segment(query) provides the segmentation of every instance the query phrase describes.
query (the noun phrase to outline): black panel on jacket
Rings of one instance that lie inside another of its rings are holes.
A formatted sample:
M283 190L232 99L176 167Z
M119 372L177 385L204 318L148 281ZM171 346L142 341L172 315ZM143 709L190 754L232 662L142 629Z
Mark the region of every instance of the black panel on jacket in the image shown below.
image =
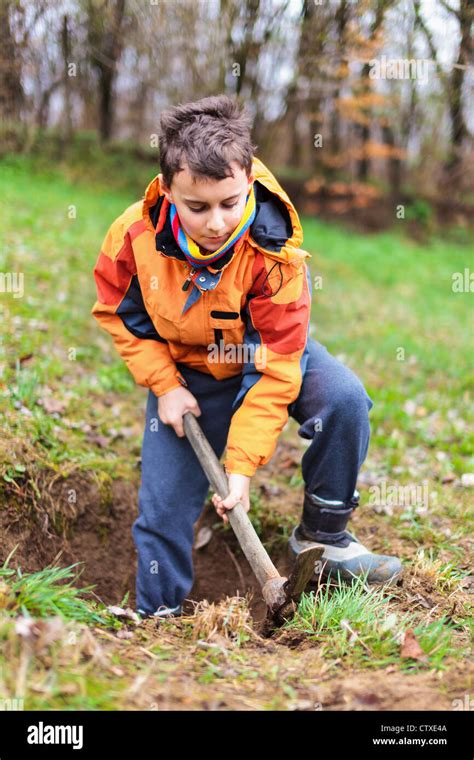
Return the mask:
M158 333L145 307L137 274L134 275L126 294L116 312L121 318L126 328L136 337L142 339L150 339L165 343L168 343Z

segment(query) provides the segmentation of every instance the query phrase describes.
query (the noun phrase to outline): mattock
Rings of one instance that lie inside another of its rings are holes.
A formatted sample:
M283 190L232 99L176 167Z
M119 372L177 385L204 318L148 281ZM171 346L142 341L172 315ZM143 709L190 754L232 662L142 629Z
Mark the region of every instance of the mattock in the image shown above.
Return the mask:
M294 566L289 578L280 575L262 544L242 504L238 502L227 514L230 524L249 563L259 583L267 609L267 621L279 626L294 613L299 599L314 572L316 562L321 558L325 547L313 547L303 550L297 555ZM184 431L214 491L224 500L229 492L227 476L216 455L204 434L196 418L190 411L183 415Z

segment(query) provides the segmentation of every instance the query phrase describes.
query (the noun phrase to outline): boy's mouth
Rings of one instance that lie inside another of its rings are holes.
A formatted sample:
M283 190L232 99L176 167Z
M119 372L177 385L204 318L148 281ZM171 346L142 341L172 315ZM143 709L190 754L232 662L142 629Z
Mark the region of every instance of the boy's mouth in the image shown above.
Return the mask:
M213 237L209 237L208 235L207 239L212 241L215 242L223 241L225 240L227 236L225 235L221 235L223 236Z

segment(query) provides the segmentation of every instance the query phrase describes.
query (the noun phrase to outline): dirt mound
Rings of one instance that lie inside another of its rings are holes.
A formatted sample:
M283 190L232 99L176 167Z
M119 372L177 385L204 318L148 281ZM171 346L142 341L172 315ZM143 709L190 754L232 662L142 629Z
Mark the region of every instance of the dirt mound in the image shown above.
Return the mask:
M56 560L62 566L81 562L80 585L94 584L97 596L106 604L118 604L129 591L129 605L135 605L136 553L131 531L137 512L137 485L113 480L106 493L96 484L81 478L70 478L55 484L53 493L55 503L67 505L70 492L77 494L74 510L64 510L62 534L53 529L47 513L18 511L12 503L0 509L1 561L18 545L9 566L29 572L37 571ZM259 594L258 585L232 531L214 529L221 523L213 507L208 502L196 526L196 533L203 527L211 528L212 536L207 545L193 552L195 581L184 607L186 612L192 612L193 603L205 599L212 602L236 595L251 595L250 607L255 620L264 619L265 606Z

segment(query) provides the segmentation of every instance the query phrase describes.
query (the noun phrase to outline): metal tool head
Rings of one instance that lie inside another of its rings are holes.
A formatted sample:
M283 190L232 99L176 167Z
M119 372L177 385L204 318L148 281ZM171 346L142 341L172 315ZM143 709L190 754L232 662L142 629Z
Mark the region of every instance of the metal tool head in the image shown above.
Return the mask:
M320 559L324 551L324 546L315 546L303 550L297 555L293 569L289 577L279 576L271 579L264 585L262 592L268 607L268 614L267 619L272 621L276 625L281 625L296 612L298 602L309 581L313 576L315 569L315 565Z

